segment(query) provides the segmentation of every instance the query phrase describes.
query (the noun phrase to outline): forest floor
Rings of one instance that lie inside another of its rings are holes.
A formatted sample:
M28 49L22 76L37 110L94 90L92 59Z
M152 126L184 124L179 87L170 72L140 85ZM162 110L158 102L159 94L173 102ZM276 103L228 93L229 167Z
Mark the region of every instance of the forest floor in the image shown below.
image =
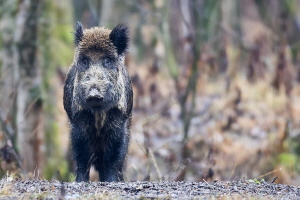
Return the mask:
M12 178L5 178L0 181L0 198L3 199L44 199L48 198L61 199L142 199L225 199L300 199L300 187L264 182L265 181L259 182L251 180L244 180L225 182L214 181L209 183L207 182L123 182L117 183L95 182L80 182L82 183L38 180L17 181Z

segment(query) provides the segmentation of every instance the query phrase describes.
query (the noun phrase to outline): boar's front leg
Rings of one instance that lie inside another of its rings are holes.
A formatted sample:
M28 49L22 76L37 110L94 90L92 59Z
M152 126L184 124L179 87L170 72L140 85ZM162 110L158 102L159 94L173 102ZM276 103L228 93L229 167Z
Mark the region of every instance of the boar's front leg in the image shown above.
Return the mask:
M105 152L103 156L103 160L101 162L98 159L96 164L95 162L95 167L96 169L99 173L99 180L103 182L113 182L124 181L123 176L123 168L128 148L128 145L129 141L128 136L121 132L118 138L114 138L110 140L108 147Z
M76 164L76 182L89 181L89 172L90 168L89 164L90 156L89 147L88 143L84 137L80 130L75 127L73 127L71 131L71 137L72 146L73 158Z

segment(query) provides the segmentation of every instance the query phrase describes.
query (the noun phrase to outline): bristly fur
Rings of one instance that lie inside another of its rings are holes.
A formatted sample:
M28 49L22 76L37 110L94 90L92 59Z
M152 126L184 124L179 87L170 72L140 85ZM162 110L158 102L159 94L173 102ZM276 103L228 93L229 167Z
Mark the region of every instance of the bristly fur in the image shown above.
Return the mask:
M108 29L103 27L92 27L94 28L86 29L84 30L82 39L78 47L80 51L86 53L91 52L96 53L99 57L99 53L103 53L112 54L113 56L117 56L117 48L112 42L109 37L110 32L112 31Z
M76 46L82 41L83 33L83 28L81 23L79 21L78 23L77 21L75 30L74 35L74 42Z
M111 32L109 38L110 36L110 39L117 48L117 51L119 55L125 53L128 48L129 41L128 32L128 27L126 25L122 24L118 24Z
M123 169L129 145L130 135L131 116L133 101L132 84L124 62L126 50L128 46L127 26L119 25L112 31L103 27L96 27L83 30L82 26L78 21L74 35L74 41L76 45L74 59L65 80L63 102L65 110L67 113L70 121L71 129L70 133L73 158L76 165L76 181L88 181L90 167L93 166L99 173L99 181L123 181ZM89 103L89 100L92 96L97 105ZM91 91L98 91L97 96L91 95Z

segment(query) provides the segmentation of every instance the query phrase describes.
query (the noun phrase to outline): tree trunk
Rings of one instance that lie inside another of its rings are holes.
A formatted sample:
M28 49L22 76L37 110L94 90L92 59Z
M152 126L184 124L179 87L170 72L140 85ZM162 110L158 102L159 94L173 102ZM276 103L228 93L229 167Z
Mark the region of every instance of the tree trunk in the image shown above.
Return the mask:
M194 1L174 0L170 2L170 31L175 56L176 55L183 55L181 61L184 65L180 71L175 83L178 94L177 93L181 109L181 117L183 121L183 134L181 154L182 162L185 166L175 179L177 181L184 180L188 165L188 161L190 157L190 153L187 144L189 138L188 135L192 118L194 114L196 93L197 83L199 75L198 68L198 63L200 52L200 45L201 43L199 33L200 33L197 27L200 23L199 10L201 11L203 1ZM177 32L176 34L172 34L172 32ZM176 62L180 62L179 58Z
M16 87L15 82L15 78L16 69L13 62L13 35L15 24L14 19L14 14L13 14L16 10L16 0L12 0L8 1L3 1L0 6L2 7L1 12L1 24L0 28L2 45L3 47L1 51L1 59L2 65L0 69L0 95L1 93L0 102L1 113L5 118L5 120L9 121L13 121L13 107L15 96L15 91Z
M99 21L99 25L102 26L108 26L108 24L112 15L111 15L113 11L114 0L102 0L101 12Z
M42 103L40 85L41 87L41 73L37 63L37 43L38 20L40 16L40 5L42 1L36 0L23 0L20 4L19 12L17 14L14 38L15 45L14 52L14 61L17 68L17 95L16 108L17 135L17 143L25 172L35 172L40 169L43 157L42 146L44 136L43 129Z

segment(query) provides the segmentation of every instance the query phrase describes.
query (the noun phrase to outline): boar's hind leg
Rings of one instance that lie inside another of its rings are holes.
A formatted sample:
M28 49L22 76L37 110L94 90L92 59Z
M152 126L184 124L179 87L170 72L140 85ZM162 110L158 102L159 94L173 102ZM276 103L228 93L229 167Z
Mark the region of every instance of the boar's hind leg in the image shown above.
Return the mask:
M127 139L123 140L123 139L118 140L120 141L111 142L110 146L103 157L103 162L101 163L95 164L95 168L99 173L99 177L100 181L107 182L113 182L124 181L123 176L123 172L122 172L125 159L128 147L128 143Z
M89 181L89 173L90 167L89 165L90 155L88 143L83 137L79 137L82 136L76 130L72 130L72 134L71 132L72 138L72 145L73 157L76 164L76 182Z

